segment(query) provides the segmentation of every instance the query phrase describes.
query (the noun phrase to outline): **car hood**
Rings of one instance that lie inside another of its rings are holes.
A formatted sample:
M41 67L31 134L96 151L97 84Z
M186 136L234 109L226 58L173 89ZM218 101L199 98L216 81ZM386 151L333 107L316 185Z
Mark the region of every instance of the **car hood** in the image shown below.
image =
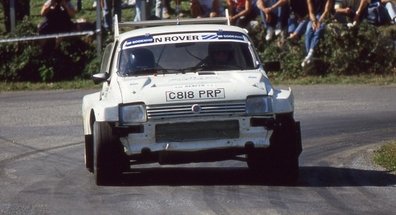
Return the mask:
M255 71L249 72L235 72L229 73L222 72L174 74L163 74L149 76L129 77L119 77L118 81L122 97L123 103L143 102L147 105L181 102L203 102L227 100L245 100L248 95L267 95L272 89L267 77L259 71Z

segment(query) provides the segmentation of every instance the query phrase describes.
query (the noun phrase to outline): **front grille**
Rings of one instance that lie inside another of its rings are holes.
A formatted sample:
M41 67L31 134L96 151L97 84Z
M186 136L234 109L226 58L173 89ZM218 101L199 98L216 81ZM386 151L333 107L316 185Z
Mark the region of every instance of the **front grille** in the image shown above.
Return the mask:
M200 122L182 123L178 123L160 124L156 125L156 143L167 142L182 142L204 140L226 139L239 138L239 124L238 120L229 120L227 121L218 121Z
M147 113L148 119L164 119L180 117L207 116L213 116L226 115L230 116L237 115L244 115L246 107L245 101L227 101L229 102L205 103L190 103L178 104L156 105L151 105L147 106Z

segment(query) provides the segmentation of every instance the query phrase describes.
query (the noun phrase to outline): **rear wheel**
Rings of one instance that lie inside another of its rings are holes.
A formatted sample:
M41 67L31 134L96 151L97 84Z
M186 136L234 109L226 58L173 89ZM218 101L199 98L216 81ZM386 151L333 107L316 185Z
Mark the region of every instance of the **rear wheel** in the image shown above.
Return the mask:
M294 183L297 181L299 174L299 163L298 158L301 152L301 140L299 123L295 122L291 114L283 115L277 116L277 126L275 126L273 133L270 139L270 147L266 149L254 149L247 153L247 163L250 169L267 173L274 181L284 183Z
M94 145L94 174L97 185L108 185L120 179L123 171L128 167L128 160L126 155L123 150L123 147L119 140L117 136L113 135L112 128L107 122L95 122L94 125L93 139Z

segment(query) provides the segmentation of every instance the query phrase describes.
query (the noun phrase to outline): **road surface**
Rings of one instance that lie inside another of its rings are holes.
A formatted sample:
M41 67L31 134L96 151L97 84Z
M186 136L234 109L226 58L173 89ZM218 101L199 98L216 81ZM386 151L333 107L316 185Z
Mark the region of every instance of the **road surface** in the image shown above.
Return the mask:
M372 152L387 141L396 139L396 86L346 86L314 85L312 86L293 86L296 102L296 119L301 121L303 144L303 152L300 158L300 177L296 186L284 186L273 184L249 171L245 163L235 160L220 162L170 166L148 165L138 166L116 186L99 187L95 185L93 177L85 168L83 161L83 140L81 112L81 100L83 95L93 90L44 91L26 92L4 92L0 94L0 214L149 214L184 214L188 215L201 214L238 214L242 215L255 214L395 214L396 190L396 176L387 172L371 163Z

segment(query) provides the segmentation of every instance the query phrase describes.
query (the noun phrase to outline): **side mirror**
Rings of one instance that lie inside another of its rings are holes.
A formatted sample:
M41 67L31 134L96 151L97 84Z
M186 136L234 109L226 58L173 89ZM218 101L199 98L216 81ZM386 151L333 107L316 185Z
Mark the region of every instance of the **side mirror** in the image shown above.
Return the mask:
M109 74L107 73L98 73L93 75L92 74L92 79L95 84L97 84L107 81L109 77Z
M279 71L281 70L281 66L279 61L272 61L268 62L265 62L263 65L263 67L266 72L272 71L276 72L274 71Z

